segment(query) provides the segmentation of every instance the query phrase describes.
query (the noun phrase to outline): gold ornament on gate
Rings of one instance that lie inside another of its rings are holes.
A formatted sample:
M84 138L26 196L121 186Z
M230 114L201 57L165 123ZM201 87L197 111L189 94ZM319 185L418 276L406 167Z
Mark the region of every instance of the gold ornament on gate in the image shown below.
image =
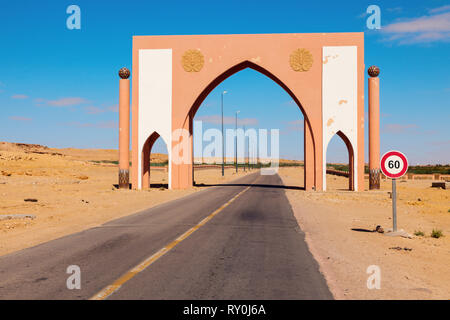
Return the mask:
M183 54L182 59L182 65L185 71L188 72L198 72L203 68L204 64L204 57L202 53L198 50L193 49L189 50L188 50Z
M312 67L313 61L313 57L311 53L307 50L303 48L302 49L298 49L292 52L290 56L290 65L293 70L297 72L303 72L307 71Z

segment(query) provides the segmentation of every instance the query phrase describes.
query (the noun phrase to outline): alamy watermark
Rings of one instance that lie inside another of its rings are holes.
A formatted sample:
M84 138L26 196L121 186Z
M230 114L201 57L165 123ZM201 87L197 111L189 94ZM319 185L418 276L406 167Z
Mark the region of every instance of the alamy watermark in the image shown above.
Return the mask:
M66 279L66 285L67 289L72 290L77 289L81 289L81 271L79 266L77 265L71 265L67 267L66 272L66 273L71 275Z
M381 11L379 6L377 5L369 5L365 13L370 14L366 21L367 28L372 30L375 29L380 29L381 27Z
M237 162L239 164L264 164L269 167L261 168L261 174L266 175L276 174L279 166L279 129L260 129L250 128L244 129L240 128L236 129L226 129L223 138L220 130L216 128L210 128L204 131L202 121L194 121L194 145L200 156L200 163L217 164L225 163L230 164ZM176 164L192 164L191 137L189 130L183 129L177 129L172 132L172 161Z
M371 265L367 267L366 273L370 275L367 280L367 288L371 290L372 289L381 289L381 270L379 266L375 265Z
M66 25L69 30L80 29L81 29L81 10L79 6L77 5L69 5L66 10L66 13L70 15L71 16L68 16L66 21Z

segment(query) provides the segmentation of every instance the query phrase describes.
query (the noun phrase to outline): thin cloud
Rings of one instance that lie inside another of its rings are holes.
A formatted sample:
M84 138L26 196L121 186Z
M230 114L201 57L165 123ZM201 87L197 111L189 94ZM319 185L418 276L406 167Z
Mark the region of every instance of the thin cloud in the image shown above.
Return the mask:
M304 131L304 120L302 119L300 120L295 120L287 122L287 124L286 129L291 132L294 131Z
M84 111L88 114L101 114L107 112L118 112L119 108L119 106L117 105L111 105L113 106L104 107L104 108L93 106L89 106L84 108Z
M9 119L15 121L20 121L25 122L32 121L32 118L30 118L19 116L10 116Z
M199 116L196 120L202 121L207 123L216 124L216 125L221 124L222 119L220 115L209 115L205 116ZM247 126L256 125L258 124L258 120L254 118L238 118L238 126L246 125ZM224 117L223 121L225 125L235 124L236 119L234 118L236 117Z
M118 122L116 121L99 121L101 122L92 123L88 123L72 122L68 124L71 126L81 128L91 128L110 129L114 129L118 128Z
M85 107L84 109L87 114L100 114L105 112L105 110L94 106L88 106L90 107Z
M440 146L438 147L445 146L443 147L447 146L450 146L450 140L439 140L437 141L432 141L430 144L434 146Z
M79 105L84 104L90 102L86 100L86 99L78 97L65 97L67 98L63 98L56 100L47 100L46 103L47 105L57 107L61 107Z
M105 108L107 111L112 112L119 112L119 107L116 103L116 105L109 106Z
M398 124L392 123L394 124L386 124L383 131L386 133L395 133L393 134L405 133L413 131L419 128L419 126L415 124Z
M13 99L27 99L28 97L27 95L21 94L16 94L10 97Z
M389 35L386 41L396 41L400 44L413 44L420 43L443 42L450 42L450 6L445 6L429 10L430 15L426 15L421 17L410 19L404 21L392 23L386 26L382 30L384 33Z
M429 9L428 12L432 14L437 13L450 11L450 5L446 5L432 9Z
M401 7L395 7L391 8L387 8L387 11L393 13L398 13L403 11L403 8Z

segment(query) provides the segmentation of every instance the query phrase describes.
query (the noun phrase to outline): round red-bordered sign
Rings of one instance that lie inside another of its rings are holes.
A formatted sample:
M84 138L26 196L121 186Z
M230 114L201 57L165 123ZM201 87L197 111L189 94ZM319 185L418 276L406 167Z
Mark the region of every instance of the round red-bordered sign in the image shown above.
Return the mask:
M408 162L406 156L402 153L398 151L389 151L382 156L380 164L380 168L385 175L390 178L399 178L405 174L408 168Z

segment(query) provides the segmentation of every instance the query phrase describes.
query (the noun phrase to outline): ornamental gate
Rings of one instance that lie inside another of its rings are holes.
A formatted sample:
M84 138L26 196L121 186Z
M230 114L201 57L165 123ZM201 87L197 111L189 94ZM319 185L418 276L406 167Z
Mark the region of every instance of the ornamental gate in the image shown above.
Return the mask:
M193 119L203 100L217 85L230 76L246 68L251 68L266 75L286 90L304 114L304 131L305 190L326 190L326 152L329 141L337 133L344 141L348 149L350 190L364 191L364 33L318 33L312 34L196 35L174 36L133 36L132 91L132 161L131 184L134 189L149 188L149 155L154 142L160 136L168 146L169 188L179 189L193 186L192 169ZM369 91L370 187L376 189L379 184L379 124L378 69L374 68L370 74ZM119 179L122 185L128 186L129 114L129 71L124 68L120 73L120 144ZM186 146L180 154L179 144Z

